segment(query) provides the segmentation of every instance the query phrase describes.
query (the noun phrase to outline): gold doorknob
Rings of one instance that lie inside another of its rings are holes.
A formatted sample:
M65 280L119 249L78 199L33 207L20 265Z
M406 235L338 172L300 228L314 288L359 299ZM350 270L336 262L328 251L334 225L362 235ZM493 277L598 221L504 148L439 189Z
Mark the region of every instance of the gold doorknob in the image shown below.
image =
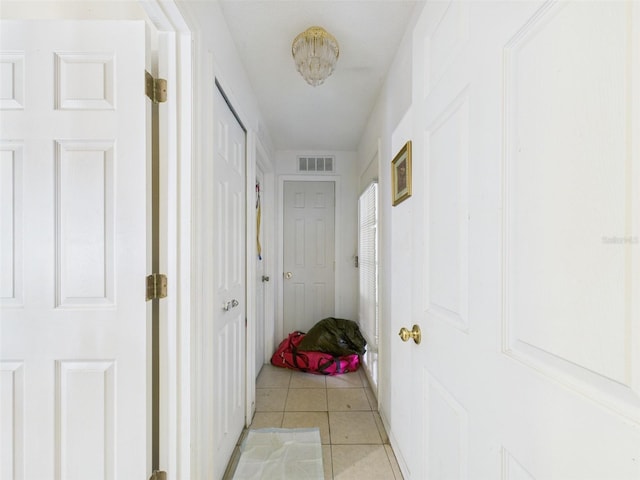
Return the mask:
M421 331L418 325L413 325L412 330L409 330L403 326L400 330L399 335L401 337L402 341L406 342L410 339L413 339L416 344L420 344L421 340Z

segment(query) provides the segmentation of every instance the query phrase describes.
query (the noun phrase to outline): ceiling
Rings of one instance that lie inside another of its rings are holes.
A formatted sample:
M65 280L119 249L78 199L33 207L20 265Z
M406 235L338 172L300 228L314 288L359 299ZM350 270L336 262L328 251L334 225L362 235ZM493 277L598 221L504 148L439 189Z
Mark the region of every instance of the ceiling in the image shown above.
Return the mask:
M254 91L268 131L277 150L356 150L370 114L375 104L385 77L412 15L416 2L401 0L292 0L219 0L222 10ZM321 26L333 35L339 43L340 55L334 72L322 85L315 87L308 85L296 70L291 54L291 44L297 34L314 25Z

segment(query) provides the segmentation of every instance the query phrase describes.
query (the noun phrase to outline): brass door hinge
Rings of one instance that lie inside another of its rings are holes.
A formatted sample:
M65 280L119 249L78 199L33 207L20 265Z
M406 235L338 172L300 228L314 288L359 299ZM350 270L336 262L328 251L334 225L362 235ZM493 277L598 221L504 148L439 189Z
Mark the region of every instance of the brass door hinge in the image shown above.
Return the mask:
M154 471L151 476L149 480L167 480L167 476L166 472L162 471Z
M147 96L151 99L153 103L162 103L167 101L167 80L159 78L157 79L152 76L148 71L145 71L145 92Z
M164 274L151 274L146 277L146 301L157 299L165 298L167 295L167 276Z

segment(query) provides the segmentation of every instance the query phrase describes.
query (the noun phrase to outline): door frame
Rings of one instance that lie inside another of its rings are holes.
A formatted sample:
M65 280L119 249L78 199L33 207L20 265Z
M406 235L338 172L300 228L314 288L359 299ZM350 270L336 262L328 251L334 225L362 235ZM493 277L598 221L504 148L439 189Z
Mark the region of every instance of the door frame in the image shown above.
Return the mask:
M160 105L160 200L160 270L168 276L168 296L160 302L160 387L160 419L159 468L167 472L168 478L189 478L191 469L190 435L191 427L191 309L189 300L191 296L191 197L192 119L191 85L192 81L191 32L174 1L139 0L139 4L148 16L149 22L158 32L157 76L167 80L167 102Z
M275 266L274 261L274 191L275 185L273 164L266 148L254 131L249 130L247 148L247 257L247 345L246 426L250 425L255 410L256 386L255 380L259 372L255 370L256 357L254 349L248 347L260 340L256 338L257 324L256 299L257 293L255 281L256 275L256 264L251 252L255 252L257 231L256 226L257 215L255 208L256 203L255 180L258 167L263 175L263 185L267 186L266 190L261 192L262 215L261 226L263 233L262 249L264 260L264 270L272 279ZM264 344L265 356L270 354L275 348L275 324L274 291L272 283L268 282L265 289L264 300Z
M344 247L343 243L338 241L339 230L338 226L340 219L338 212L342 212L341 185L341 179L339 175L307 175L303 176L299 175L280 175L278 178L278 216L277 237L278 251L277 266L274 271L276 274L274 277L278 301L276 315L279 320L275 326L275 334L277 339L283 339L289 332L284 332L284 284L283 280L284 270L284 183L288 181L303 182L334 182L334 207L335 211L334 246L334 311L338 310L339 293L342 289L343 282L340 276L336 274L335 262L344 256Z

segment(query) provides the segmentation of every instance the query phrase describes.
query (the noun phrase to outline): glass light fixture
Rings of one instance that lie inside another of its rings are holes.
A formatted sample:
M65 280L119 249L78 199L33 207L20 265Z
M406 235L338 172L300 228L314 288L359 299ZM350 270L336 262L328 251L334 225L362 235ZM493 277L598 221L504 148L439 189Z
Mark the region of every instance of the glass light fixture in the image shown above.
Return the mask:
M317 86L322 84L328 76L332 74L339 55L339 47L335 38L321 27L313 26L301 33L294 40L292 46L292 54L298 71L309 84L313 86Z

